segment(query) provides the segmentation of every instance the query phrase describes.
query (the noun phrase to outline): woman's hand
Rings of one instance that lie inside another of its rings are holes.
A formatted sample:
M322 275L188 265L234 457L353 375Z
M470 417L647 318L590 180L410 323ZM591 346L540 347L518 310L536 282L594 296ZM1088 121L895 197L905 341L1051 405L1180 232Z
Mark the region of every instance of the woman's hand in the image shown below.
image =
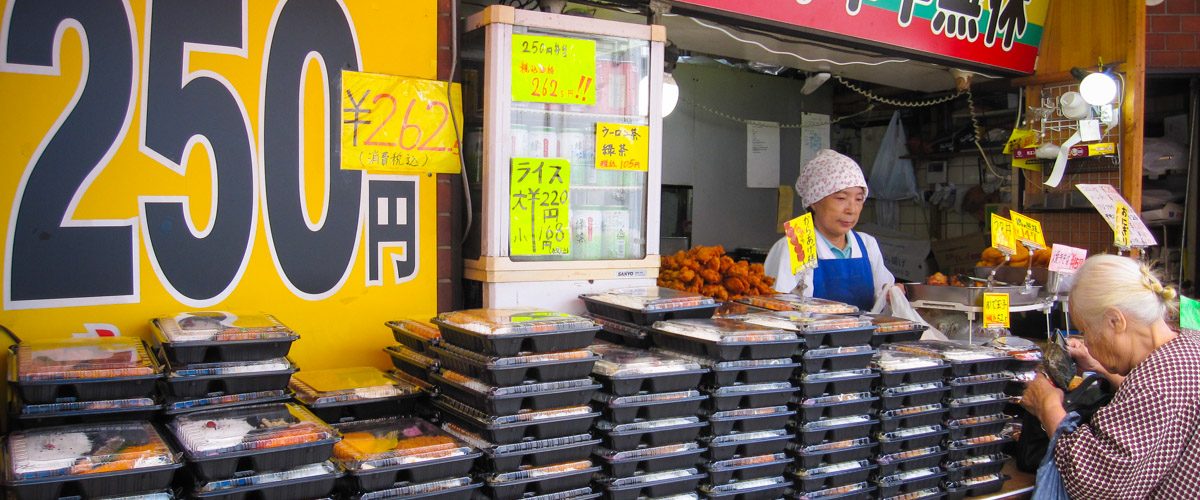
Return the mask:
M1020 403L1022 407L1034 415L1041 421L1043 429L1052 434L1067 413L1063 407L1064 393L1052 383L1044 373L1039 373L1035 379L1027 384Z
M1077 365L1077 370L1081 373L1087 371L1093 372L1105 377L1114 387L1119 387L1126 377L1111 373L1104 368L1096 359L1091 356L1086 344L1083 340L1072 337L1067 339L1068 352L1075 361Z

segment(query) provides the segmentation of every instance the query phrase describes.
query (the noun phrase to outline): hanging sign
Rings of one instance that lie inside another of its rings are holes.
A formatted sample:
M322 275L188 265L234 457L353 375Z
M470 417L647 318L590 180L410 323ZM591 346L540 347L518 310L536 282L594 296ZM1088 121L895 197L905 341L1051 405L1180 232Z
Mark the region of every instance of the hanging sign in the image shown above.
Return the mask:
M594 105L596 101L596 43L592 40L536 35L512 34L511 77L512 97L513 101Z
M597 123L595 133L596 169L605 170L648 171L649 155L649 127L642 125L630 125L610 123Z
M817 263L816 234L811 211L787 222L784 227L788 245L790 266L793 275L803 269L815 268Z
M1006 328L1010 327L1010 297L1008 293L984 293L983 314L983 328Z
M510 214L510 255L568 255L571 249L569 203L570 165L568 160L560 158L512 158L509 210Z
M1048 267L1049 271L1067 274L1073 273L1079 270L1085 262L1087 255L1087 250L1060 244L1052 244L1052 251Z
M461 84L389 75L342 71L341 114L341 168L377 172L424 173L428 172L453 174L461 171L459 138L462 134Z
M1119 248L1124 249L1129 249L1131 245L1130 216L1130 211L1128 205L1122 204L1118 204L1115 208L1115 215L1116 221L1114 231L1114 245Z
M1120 231L1120 224L1117 218L1117 206L1126 206L1129 223L1129 245L1133 247L1143 247L1154 246L1158 242L1135 211L1128 209L1129 205L1120 194L1115 187L1109 184L1076 184L1076 188L1080 190L1096 209L1115 233Z
M1015 239L1024 244L1039 249L1045 248L1046 244L1044 238L1040 222L1032 218L1010 210L1010 215L1015 231Z
M993 212L990 219L991 237L991 245L1002 252L1011 255L1016 253L1016 242L1014 225L1012 221Z

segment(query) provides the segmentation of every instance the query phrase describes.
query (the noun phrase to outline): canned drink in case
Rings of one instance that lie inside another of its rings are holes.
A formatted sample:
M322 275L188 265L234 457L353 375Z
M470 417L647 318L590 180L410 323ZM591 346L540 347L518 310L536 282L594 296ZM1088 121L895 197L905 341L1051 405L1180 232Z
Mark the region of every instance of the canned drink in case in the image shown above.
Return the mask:
M627 247L630 225L629 213L627 209L621 208L611 208L604 211L602 217L602 237L603 259L625 259L627 255Z
M571 209L571 235L572 239L571 250L571 260L595 260L600 258L602 254L602 212L593 208L586 209Z

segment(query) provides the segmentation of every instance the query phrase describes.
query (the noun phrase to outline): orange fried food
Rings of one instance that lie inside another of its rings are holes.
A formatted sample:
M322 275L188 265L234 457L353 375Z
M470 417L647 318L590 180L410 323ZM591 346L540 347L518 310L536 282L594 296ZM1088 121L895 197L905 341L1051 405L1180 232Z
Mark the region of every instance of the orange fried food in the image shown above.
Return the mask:
M938 286L945 286L949 284L949 281L947 276L939 272L930 276L925 280L925 284L929 285Z

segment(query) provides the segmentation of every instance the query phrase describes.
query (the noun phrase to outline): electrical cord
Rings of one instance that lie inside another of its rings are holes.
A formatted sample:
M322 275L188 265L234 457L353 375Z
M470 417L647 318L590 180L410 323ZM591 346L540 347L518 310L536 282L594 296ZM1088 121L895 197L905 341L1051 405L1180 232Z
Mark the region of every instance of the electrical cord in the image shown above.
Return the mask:
M459 121L454 112L454 108L452 104L448 106L454 131L459 148L458 156L460 165L460 174L463 188L464 200L466 207L465 213L466 217L462 239L459 244L460 246L466 244L473 222L473 208L469 185L469 178L465 161L465 150L467 146L462 139L460 132ZM457 1L452 0L450 4L451 44L451 63L446 88L447 102L451 103L452 95L451 90L457 69L459 57L458 44L458 28Z
M823 58L810 59L791 52L774 50L756 41L752 40L743 39L719 26L706 23L696 18L687 17L699 26L718 31L735 40L743 43L756 46L770 53L785 56L789 56L808 63L828 63L837 66L879 66L891 63L904 63L913 62L909 59L887 59L876 62L853 61L849 62L841 62ZM664 16L680 16L677 14L668 14Z
M932 106L952 101L962 95L965 91L957 91L948 95L939 98L914 101L892 99L881 97L835 74L833 77L838 83L872 101L897 107L908 108L916 108Z
M870 103L867 108L852 114L841 116L819 123L782 123L777 126L781 129L796 129L820 127L830 125L868 113L874 109L875 103ZM751 120L732 115L692 100L681 96L679 102L704 111L719 117L742 124L750 123Z

